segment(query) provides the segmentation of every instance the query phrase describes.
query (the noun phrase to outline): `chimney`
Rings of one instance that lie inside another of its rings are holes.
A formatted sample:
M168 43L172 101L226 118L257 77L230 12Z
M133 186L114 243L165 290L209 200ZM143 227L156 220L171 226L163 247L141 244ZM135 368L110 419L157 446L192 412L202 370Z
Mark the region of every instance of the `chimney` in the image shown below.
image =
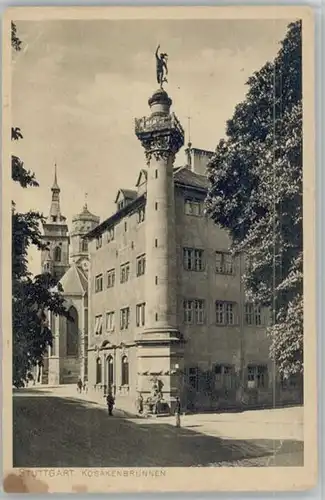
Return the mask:
M186 167L193 172L202 175L207 176L207 170L206 168L209 161L214 154L214 152L196 148L192 148L192 144L188 142L188 147L185 151L186 155Z

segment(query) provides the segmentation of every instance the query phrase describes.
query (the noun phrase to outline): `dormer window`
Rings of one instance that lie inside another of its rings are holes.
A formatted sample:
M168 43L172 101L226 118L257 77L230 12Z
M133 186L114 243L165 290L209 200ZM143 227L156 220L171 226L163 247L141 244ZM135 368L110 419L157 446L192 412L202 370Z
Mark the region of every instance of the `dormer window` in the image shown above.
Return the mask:
M57 216L52 216L52 222L57 222Z
M117 211L119 211L126 207L129 204L137 197L137 192L132 190L126 189L119 189L115 200Z

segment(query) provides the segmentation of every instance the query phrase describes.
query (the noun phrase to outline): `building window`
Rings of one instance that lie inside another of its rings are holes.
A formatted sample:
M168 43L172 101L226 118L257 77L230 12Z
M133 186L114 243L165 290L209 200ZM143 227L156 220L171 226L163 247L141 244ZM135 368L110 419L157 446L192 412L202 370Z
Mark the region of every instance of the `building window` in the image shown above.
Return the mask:
M188 369L188 380L189 384L193 389L198 390L199 380L198 372L198 368L196 367L192 367Z
M114 287L115 283L115 269L110 269L112 270L107 271L107 288L111 288Z
M141 303L136 306L136 325L137 327L144 326L145 324L145 303Z
M158 202L155 202L155 209L157 212L158 208Z
M102 369L101 362L100 358L97 358L96 363L96 384L101 384L102 382Z
M110 332L114 331L115 325L115 314L112 310L111 312L106 313L106 331Z
M81 252L87 252L88 250L88 241L84 238L81 239L81 244L80 246Z
M157 249L158 245L158 240L156 237L155 242L155 246Z
M127 356L123 356L122 359L122 385L129 385L129 365L128 358Z
M67 356L77 356L78 354L79 335L78 326L78 313L75 307L71 306L69 312L70 319L67 319L67 329L66 346L66 350Z
M123 200L119 202L118 201L117 208L118 206L118 211L122 209L124 206L124 200Z
M155 321L158 321L158 313L155 313Z
M158 176L158 171L156 168L155 173L155 177L157 180Z
M101 335L102 333L102 326L103 320L102 315L99 315L95 317L95 335Z
M121 330L125 330L128 329L129 325L130 314L130 310L129 307L127 307L120 310L120 328Z
M187 198L184 205L186 215L201 216L203 212L203 205L202 201L197 199Z
M136 275L139 276L144 275L145 273L146 258L145 254L144 254L136 258Z
M137 213L137 220L138 224L139 224L145 220L145 207L141 207L141 209L140 207Z
M191 300L184 300L183 304L184 322L186 324L192 324L193 322L193 301Z
M108 243L114 240L115 238L115 230L114 226L110 228L109 228L107 232L107 243Z
M235 311L236 313L236 303L231 302L217 301L216 304L216 323L219 325L234 325L236 322Z
M158 276L155 276L155 285L158 285Z
M250 303L246 303L248 304L245 304L245 321L246 325L253 326L261 326L262 324L261 306L259 305L255 305Z
M102 235L101 235L97 237L96 240L96 249L98 249L102 247Z
M234 371L234 367L231 365L227 365L217 364L215 367L215 385L217 389L226 389L231 390L234 386L235 380L234 375L235 375Z
M124 224L124 232L127 232L127 221L125 221Z
M61 249L60 247L56 247L54 250L54 261L56 262L60 262L61 260Z
M183 248L183 263L184 267L186 270L197 271L203 271L204 269L204 264L203 259L204 251L202 250L190 248Z
M265 365L248 365L247 370L247 374L248 388L263 388L267 387L267 366Z
M129 278L130 269L130 265L129 262L124 264L120 266L120 283L124 283L128 282Z
M227 252L223 252L217 251L215 255L216 257L216 273L221 274L234 274L235 269L234 266L234 262L233 258L231 254Z
M204 300L198 299L194 299L192 300L184 300L183 304L184 316L184 324L190 324L194 323L197 324L203 324L205 315L205 304Z
M101 292L103 289L103 276L102 274L95 276L95 292Z

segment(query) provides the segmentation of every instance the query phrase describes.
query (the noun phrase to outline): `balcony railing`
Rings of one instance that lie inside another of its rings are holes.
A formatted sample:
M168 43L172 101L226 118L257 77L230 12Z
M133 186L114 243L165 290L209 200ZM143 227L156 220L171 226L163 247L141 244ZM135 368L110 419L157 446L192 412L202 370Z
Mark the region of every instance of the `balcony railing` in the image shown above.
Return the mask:
M135 133L137 134L170 129L178 131L180 135L184 136L184 130L179 121L174 113L169 114L171 115L163 116L158 115L149 117L143 117L135 120Z

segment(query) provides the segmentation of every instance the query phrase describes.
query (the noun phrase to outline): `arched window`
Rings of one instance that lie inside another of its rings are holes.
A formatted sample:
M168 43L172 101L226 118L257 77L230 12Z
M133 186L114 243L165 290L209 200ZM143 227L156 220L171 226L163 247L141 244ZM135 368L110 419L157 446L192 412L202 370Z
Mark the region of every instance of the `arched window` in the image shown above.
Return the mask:
M79 335L78 322L78 313L76 309L72 306L69 310L69 314L72 319L67 319L67 333L66 344L67 356L77 356L78 354Z
M54 251L54 259L56 262L60 262L61 260L61 249L60 247L56 247Z
M127 356L123 356L122 359L122 385L129 385L129 364Z
M97 358L96 363L96 384L101 384L102 382L102 375L101 362L100 358Z
M110 388L111 388L114 383L114 369L113 360L112 356L108 356L106 361L107 367L107 387Z
M88 250L88 241L85 239L81 239L81 251L83 252L87 252Z

